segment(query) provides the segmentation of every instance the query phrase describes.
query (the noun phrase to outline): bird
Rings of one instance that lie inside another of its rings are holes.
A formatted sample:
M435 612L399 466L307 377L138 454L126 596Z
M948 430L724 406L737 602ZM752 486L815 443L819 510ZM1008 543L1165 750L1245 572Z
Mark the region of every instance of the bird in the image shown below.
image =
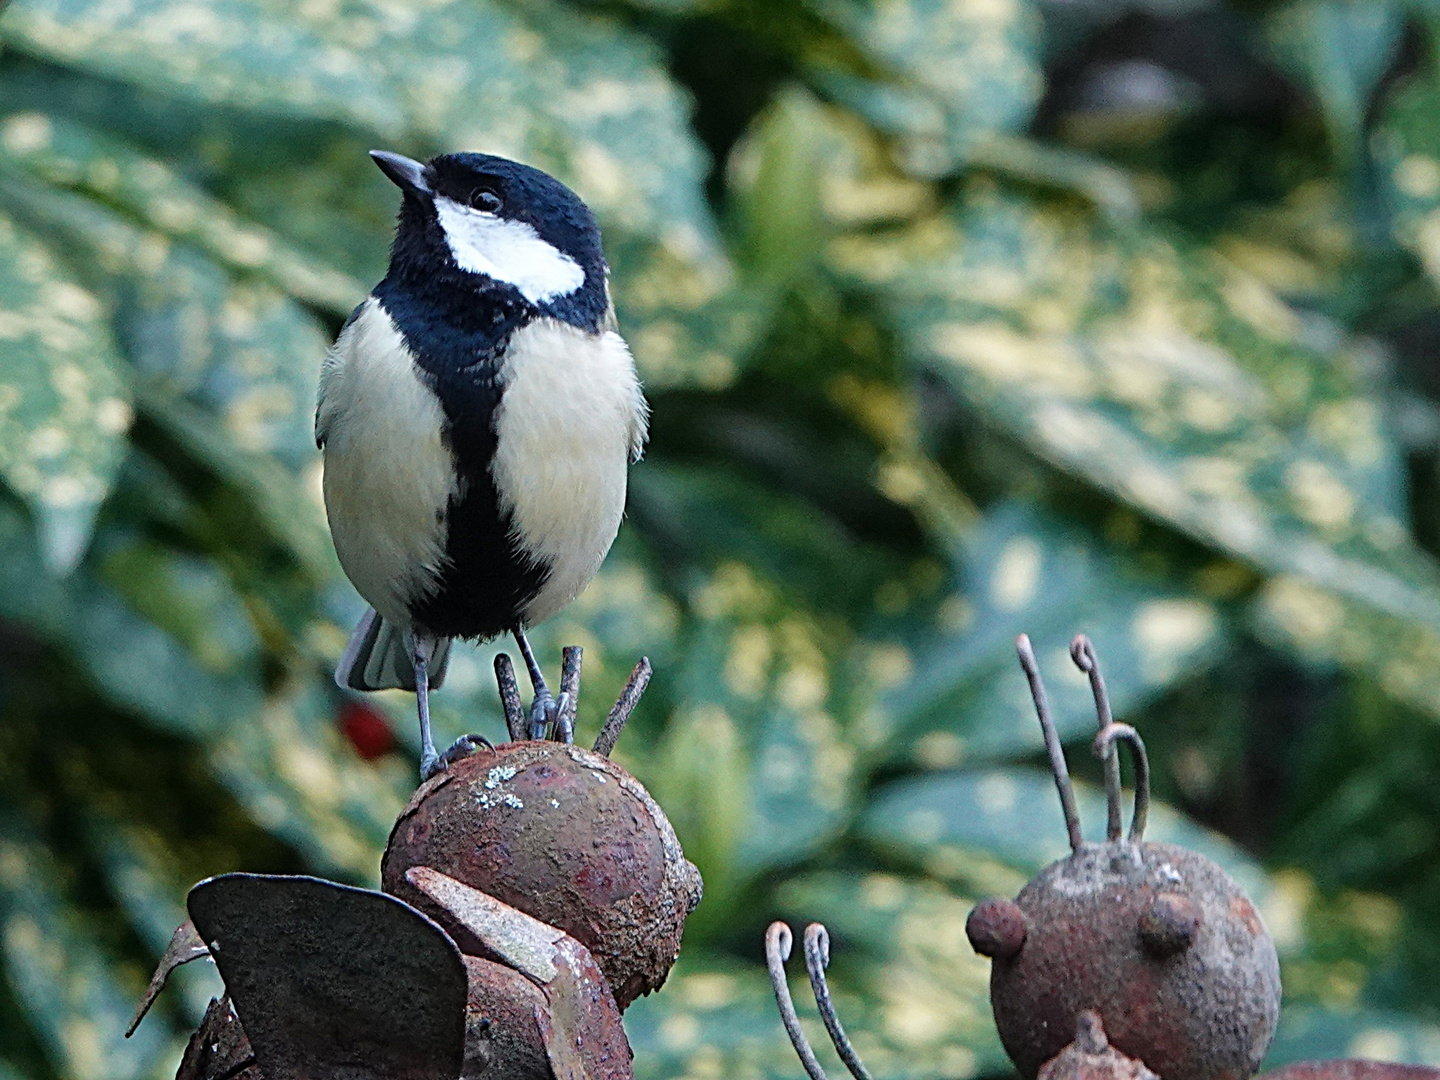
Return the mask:
M402 194L387 274L347 319L321 366L315 433L323 458L323 501L340 566L369 607L351 636L334 674L342 689L413 689L420 724L422 781L485 739L468 735L440 755L431 736L428 692L441 686L454 639L489 640L509 632L520 649L534 691L527 734L541 739L565 706L549 692L525 631L559 612L589 584L615 540L624 511L629 466L641 458L650 413L630 350L618 330L599 226L587 205L563 183L537 168L493 155L455 151L421 162L384 150L369 155Z

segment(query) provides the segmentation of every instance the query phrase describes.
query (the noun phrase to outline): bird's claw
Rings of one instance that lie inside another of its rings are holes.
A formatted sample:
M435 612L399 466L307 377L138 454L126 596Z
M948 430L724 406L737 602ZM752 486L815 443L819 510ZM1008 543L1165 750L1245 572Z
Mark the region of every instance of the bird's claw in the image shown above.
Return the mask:
M528 735L531 740L546 739L548 731L558 741L573 742L573 723L569 717L569 694L563 691L558 699L552 696L547 689L542 688L535 696L529 718Z
M446 770L454 763L472 754L482 745L493 752L495 745L487 738L479 734L471 733L460 736L442 753L426 758L422 758L421 769L422 782L438 773Z

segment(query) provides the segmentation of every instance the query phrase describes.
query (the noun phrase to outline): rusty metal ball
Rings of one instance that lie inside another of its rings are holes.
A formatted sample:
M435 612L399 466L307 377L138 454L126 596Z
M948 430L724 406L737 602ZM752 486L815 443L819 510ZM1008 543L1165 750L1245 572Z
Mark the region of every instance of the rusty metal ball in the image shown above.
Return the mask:
M614 992L619 1008L662 985L678 954L684 920L699 902L702 886L698 870L684 858L673 830L660 808L637 781L607 758L576 746L547 741L525 741L477 751L422 785L394 826L382 863L382 888L434 917L468 953L484 954L465 930L405 880L405 872L415 866L430 866L572 935L591 951Z
M1274 1035L1280 1000L1279 968L1274 946L1256 910L1234 882L1213 862L1194 852L1171 845L1116 841L1082 845L1078 852L1045 868L1015 897L1028 929L1021 948L1009 956L995 956L991 976L992 1008L1001 1039L1022 1077L1030 1079L1072 1039L1080 1013L1092 1009L1101 1017L1111 1045L1167 1080L1243 1080L1255 1072Z
M549 1009L545 995L538 986L513 968L468 955L465 959L468 981L464 1064L460 1080L478 1080L482 1077L504 1077L508 1080L551 1080L551 1070L543 1036L535 1015L536 1008Z
M970 913L966 920L965 931L975 953L993 958L1008 958L1019 952L1027 937L1027 922L1023 910L1013 901L997 898L992 898L981 902Z

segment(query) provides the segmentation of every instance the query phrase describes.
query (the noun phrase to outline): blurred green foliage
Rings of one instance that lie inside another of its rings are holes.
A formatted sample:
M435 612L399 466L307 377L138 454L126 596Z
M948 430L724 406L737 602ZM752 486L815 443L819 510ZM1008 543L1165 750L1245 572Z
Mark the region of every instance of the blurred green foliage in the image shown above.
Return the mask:
M311 0L12 0L0 16L0 1049L0 1076L114 1080L167 1075L216 978L189 969L129 1043L119 1033L195 879L227 870L309 871L372 884L388 826L415 781L411 699L377 696L401 748L365 761L341 722L348 704L328 677L360 606L328 546L310 430L317 366L341 319L383 270L396 195L363 151L491 150L552 169L590 201L603 222L619 310L656 414L620 541L591 590L535 637L552 665L563 642L585 646L584 734L642 653L658 671L618 755L665 805L708 884L671 984L629 1014L641 1078L799 1076L769 999L758 943L771 917L830 923L842 1015L876 1076L957 1078L1006 1072L963 921L973 897L1015 891L1064 841L1012 638L1032 634L1081 778L1099 777L1082 746L1094 723L1087 686L1064 652L1075 631L1094 637L1119 714L1141 727L1158 770L1154 835L1198 846L1233 870L1259 902L1282 951L1288 1003L1272 1061L1361 1053L1440 1063L1440 575L1440 18L1417 0ZM501 730L487 647L459 649L435 706L442 735ZM1091 787L1081 793L1091 836L1103 820Z

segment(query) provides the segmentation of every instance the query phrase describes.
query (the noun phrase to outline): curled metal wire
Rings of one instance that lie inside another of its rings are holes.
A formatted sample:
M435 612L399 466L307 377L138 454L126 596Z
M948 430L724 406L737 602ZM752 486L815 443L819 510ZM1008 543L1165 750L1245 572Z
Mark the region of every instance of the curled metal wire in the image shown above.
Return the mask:
M1134 760L1135 772L1135 798L1129 837L1130 842L1141 842L1147 821L1150 798L1150 774L1147 754L1143 741L1136 730L1128 724L1111 722L1104 727L1095 738L1093 748L1096 755L1102 758L1116 751L1113 745L1116 740L1123 740L1130 746Z
M835 1011L824 972L829 962L830 945L828 932L822 924L812 923L807 927L804 937L805 964L820 1015L837 1053L855 1080L872 1080L870 1075L851 1044ZM767 965L782 1021L793 1046L811 1080L828 1080L800 1026L785 976L784 963L789 959L794 937L787 924L777 920L768 927L765 941Z
M830 944L828 932L822 924L812 922L806 929L804 936L805 956L807 971L820 1015L837 1053L855 1080L872 1080L849 1040L834 1008L825 974L830 959Z
M1093 645L1085 634L1077 634L1070 644L1070 654L1075 665L1088 676L1097 712L1098 729L1102 731L1114 722L1108 694ZM1120 839L1122 828L1121 779L1118 749L1112 745L1104 758L1104 779L1107 802L1107 840L1112 841Z
M788 925L781 921L775 921L768 928L765 939L766 958L773 990L785 1029L795 1050L811 1080L828 1080L800 1026L786 978L784 964L790 955L794 937Z
M1028 635L1020 634L1016 642L1017 654L1028 681L1035 707L1042 729L1046 749L1060 799L1072 852L1078 852L1083 844L1075 797L1063 751L1054 722L1049 710L1048 702L1034 653Z

